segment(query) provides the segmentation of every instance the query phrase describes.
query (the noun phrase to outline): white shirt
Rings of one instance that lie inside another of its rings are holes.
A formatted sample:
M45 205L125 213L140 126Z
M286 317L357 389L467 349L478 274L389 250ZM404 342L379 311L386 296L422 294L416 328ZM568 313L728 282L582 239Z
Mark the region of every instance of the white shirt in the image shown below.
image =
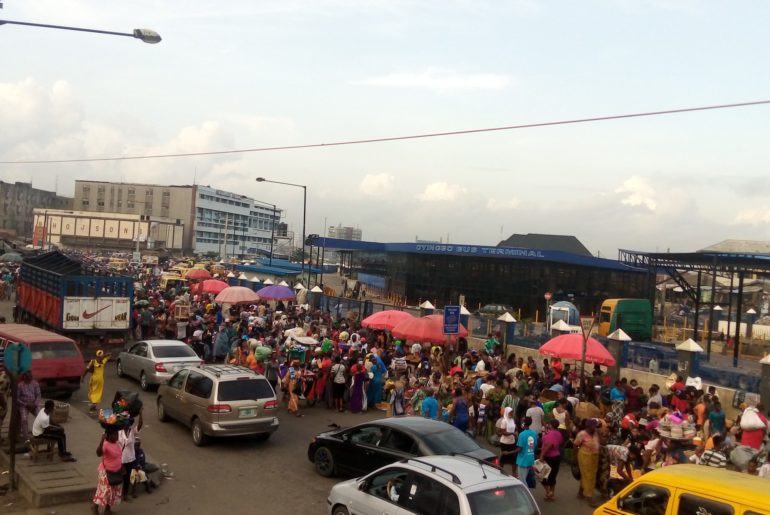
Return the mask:
M50 426L50 417L45 411L41 409L35 419L33 423L32 431L32 435L36 437L44 433L44 429Z
M136 460L135 453L136 427L132 426L128 431L122 430L119 431L119 437L118 441L122 448L122 463L130 463Z
M501 444L512 445L516 444L516 434L512 435L505 435L499 436L499 441ZM508 430L508 423L504 417L500 417L496 423L496 427L503 430ZM511 421L513 426L515 432L515 422Z
M543 425L544 413L543 409L538 406L533 406L526 411L526 415L532 419L532 423L529 428L536 433L541 433Z
M496 387L493 385L488 383L484 383L479 387L483 394L483 398L487 399L487 392L494 389Z

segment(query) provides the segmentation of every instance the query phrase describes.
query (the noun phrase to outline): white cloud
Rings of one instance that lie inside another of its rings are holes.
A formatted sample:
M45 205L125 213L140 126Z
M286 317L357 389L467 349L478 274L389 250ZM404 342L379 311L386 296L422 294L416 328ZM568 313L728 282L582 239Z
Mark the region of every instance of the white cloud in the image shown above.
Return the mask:
M764 208L750 208L739 211L735 216L733 220L733 224L740 224L757 225L770 223L770 209Z
M419 200L427 202L449 201L453 201L467 192L466 188L458 184L452 184L445 182L436 182L427 185L422 193L416 196Z
M520 203L518 199L512 198L505 200L500 200L492 198L488 199L485 207L491 211L503 211L512 210L518 207Z
M381 173L379 174L367 174L362 180L359 186L359 191L364 194L370 196L377 196L385 194L392 190L394 183L394 177L386 173Z
M615 193L624 194L625 196L621 201L622 204L630 206L643 206L651 211L655 211L656 207L655 194L655 189L651 186L646 178L635 175L624 181L623 185L615 190Z
M507 88L511 85L512 81L510 77L505 75L486 73L476 73L464 74L452 71L429 68L421 72L399 72L365 79L353 82L354 85L397 88L417 88L428 89L441 92L456 90L495 90Z

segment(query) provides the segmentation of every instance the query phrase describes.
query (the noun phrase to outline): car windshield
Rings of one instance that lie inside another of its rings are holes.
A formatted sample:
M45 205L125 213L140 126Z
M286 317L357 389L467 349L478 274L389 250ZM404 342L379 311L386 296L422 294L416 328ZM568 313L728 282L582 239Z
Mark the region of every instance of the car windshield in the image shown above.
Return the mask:
M238 380L223 381L219 383L218 392L218 401L229 401L252 400L272 398L274 393L269 383L264 379L236 379Z
M159 346L153 347L153 353L156 358L182 358L184 357L197 358L196 354L192 349L192 348L185 345L177 345L173 346Z
M466 453L475 451L479 449L479 445L460 430L450 426L449 425L447 430L424 435L423 439L431 450L438 455L443 455L453 453Z
M60 358L80 357L78 350L72 342L41 342L37 343L32 343L30 347L31 359Z
M472 493L467 496L471 509L471 513L475 515L539 515L538 510L531 497L523 485L516 485L507 487L493 489Z

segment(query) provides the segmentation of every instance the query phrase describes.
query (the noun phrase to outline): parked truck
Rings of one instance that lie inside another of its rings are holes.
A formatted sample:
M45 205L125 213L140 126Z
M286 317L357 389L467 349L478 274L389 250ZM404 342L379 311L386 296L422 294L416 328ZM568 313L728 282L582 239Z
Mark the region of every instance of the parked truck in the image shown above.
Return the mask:
M117 353L129 339L130 333L134 287L133 280L129 277L112 274L100 274L87 265L58 251L53 251L25 258L21 265L17 293L17 304L13 315L17 322L43 327L69 337L78 344L85 359L91 359L99 348Z
M598 332L599 336L607 336L619 328L623 329L634 341L650 341L652 336L652 308L648 299L626 299L608 299L603 302L600 309Z

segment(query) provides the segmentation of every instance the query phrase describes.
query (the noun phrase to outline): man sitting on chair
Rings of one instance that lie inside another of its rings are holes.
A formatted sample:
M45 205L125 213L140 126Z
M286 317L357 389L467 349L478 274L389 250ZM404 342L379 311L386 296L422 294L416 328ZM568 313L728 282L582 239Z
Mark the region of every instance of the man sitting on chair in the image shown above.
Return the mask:
M59 454L62 460L66 462L73 462L77 460L66 450L66 437L63 427L50 423L50 416L54 409L54 400L45 400L44 409L40 410L33 423L32 432L33 438L52 440L57 443Z

